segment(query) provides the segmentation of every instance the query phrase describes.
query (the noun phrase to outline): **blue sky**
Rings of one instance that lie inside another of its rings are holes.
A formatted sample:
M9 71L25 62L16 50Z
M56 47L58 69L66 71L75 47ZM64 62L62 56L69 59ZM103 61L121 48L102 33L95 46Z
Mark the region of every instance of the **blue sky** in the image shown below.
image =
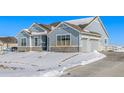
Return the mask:
M33 22L40 23L44 23L46 24L54 22L68 20L81 18L88 17L90 16L0 16L0 36L15 36L21 29L28 28ZM124 16L100 16L101 19L104 24L104 26L106 27L108 34L109 32L110 39L110 43L114 44L123 45L124 45Z

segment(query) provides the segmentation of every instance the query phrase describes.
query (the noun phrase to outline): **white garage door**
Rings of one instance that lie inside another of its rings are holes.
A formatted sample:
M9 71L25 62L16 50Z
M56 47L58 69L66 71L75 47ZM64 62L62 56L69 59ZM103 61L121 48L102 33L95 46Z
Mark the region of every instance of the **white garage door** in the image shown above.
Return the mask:
M99 42L99 41L95 39L91 39L90 42L90 51L98 50Z
M83 52L87 52L88 50L87 41L88 43L87 38L82 38L81 45L82 43L82 47L81 51Z

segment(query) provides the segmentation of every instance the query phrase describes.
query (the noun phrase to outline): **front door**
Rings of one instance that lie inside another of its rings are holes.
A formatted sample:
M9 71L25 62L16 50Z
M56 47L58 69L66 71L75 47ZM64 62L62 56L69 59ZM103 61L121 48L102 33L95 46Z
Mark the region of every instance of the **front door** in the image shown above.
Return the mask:
M44 35L42 37L42 50L46 51L47 49L47 37L48 36Z

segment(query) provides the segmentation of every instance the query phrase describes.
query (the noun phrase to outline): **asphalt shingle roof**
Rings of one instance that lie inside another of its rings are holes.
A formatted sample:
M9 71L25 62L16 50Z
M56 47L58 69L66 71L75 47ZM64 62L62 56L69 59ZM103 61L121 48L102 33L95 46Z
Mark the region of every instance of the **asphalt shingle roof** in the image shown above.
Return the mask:
M70 26L76 29L81 32L85 31L83 29L89 25L96 17L91 17L89 18L85 18L73 20L64 21L64 23L65 23ZM53 22L55 23L47 24L37 24L42 27L48 31L48 34L51 30L52 32L52 27L55 27L61 23L62 22ZM29 34L31 34L30 31ZM27 33L28 33L28 32L27 31Z

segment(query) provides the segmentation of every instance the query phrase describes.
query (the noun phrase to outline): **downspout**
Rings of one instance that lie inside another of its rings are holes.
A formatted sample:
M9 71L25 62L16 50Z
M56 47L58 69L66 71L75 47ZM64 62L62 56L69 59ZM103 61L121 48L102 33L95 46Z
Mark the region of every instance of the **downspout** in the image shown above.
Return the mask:
M78 52L80 52L80 34L79 32L78 41Z

